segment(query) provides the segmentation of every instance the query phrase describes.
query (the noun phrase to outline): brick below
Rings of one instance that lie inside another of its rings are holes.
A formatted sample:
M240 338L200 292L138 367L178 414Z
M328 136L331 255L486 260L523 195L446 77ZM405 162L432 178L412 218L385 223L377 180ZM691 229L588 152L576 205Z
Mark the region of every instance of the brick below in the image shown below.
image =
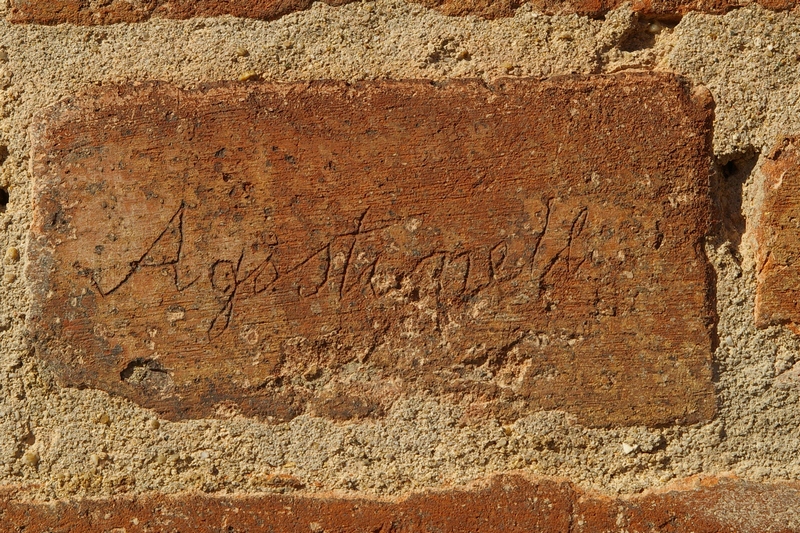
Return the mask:
M688 482L689 488L629 498L611 498L581 492L570 483L548 480L534 482L519 476L502 476L477 489L422 493L394 502L364 499L326 498L288 495L218 496L195 494L170 496L158 495L44 503L20 502L9 491L0 501L0 531L33 533L55 531L77 533L102 531L149 532L252 532L256 531L293 532L409 532L413 531L586 533L603 531L725 533L785 532L800 531L800 484L763 484L727 479L696 480Z

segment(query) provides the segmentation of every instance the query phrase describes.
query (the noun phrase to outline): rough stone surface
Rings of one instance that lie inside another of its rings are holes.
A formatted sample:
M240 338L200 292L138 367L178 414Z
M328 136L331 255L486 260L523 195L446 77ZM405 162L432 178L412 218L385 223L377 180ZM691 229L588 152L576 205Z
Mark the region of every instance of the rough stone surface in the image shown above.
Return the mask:
M795 331L800 331L800 269L797 264L800 256L800 166L797 138L786 138L766 157L760 167L760 183L758 217L755 223L754 235L756 240L758 281L755 304L756 324L762 327L770 325L786 324Z
M225 85L188 92L157 85L117 89L60 104L34 135L35 208L28 254L34 300L30 323L38 353L53 366L63 386L99 388L127 397L172 419L238 413L283 422L306 412L342 420L381 415L402 395L426 391L464 406L476 415L512 420L543 409L565 409L589 426L686 423L712 418L715 409L710 364L714 323L712 274L701 244L710 227L709 165L711 102L704 93L693 95L673 76L643 74L537 81L503 80L488 88L482 82L415 82Z
M303 497L276 495L231 496L185 495L150 495L134 498L122 496L114 499L65 501L50 503L15 501L7 496L0 498L1 531L35 533L57 531L76 533L101 531L150 532L250 532L254 531L297 532L352 531L395 532L445 531L450 532L589 533L620 531L639 533L658 531L705 533L790 533L800 529L800 491L796 484L757 484L728 479L688 479L681 488L629 498L611 498L583 492L567 482L546 480L533 481L514 475L497 477L480 486L465 489L418 493L401 500L344 499L339 497Z
M11 0L12 4L9 20L16 23L31 23L52 24L67 23L87 25L140 22L152 17L180 19L226 15L271 20L292 12L307 9L311 6L312 0L114 0L99 2L92 0ZM720 14L751 3L746 0L637 0L632 3L632 8L643 16L667 19L676 19L692 11ZM413 0L418 3L451 16L473 15L489 18L513 16L523 2L519 0ZM623 0L533 0L529 3L536 9L546 14L577 14L599 17L624 4ZM760 0L759 4L770 9L781 10L794 9L797 5L796 0ZM322 0L332 6L338 6L355 0Z

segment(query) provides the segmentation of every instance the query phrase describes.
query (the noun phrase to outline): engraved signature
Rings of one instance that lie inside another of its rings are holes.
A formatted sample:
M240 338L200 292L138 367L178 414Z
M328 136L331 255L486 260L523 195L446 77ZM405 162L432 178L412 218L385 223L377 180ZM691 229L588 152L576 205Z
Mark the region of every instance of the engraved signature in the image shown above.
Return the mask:
M409 231L417 231L425 217L421 214L368 228L363 224L371 208L366 208L355 221L354 230L330 235L325 244L292 265L278 265L273 257L281 245L277 236L272 235L267 243L269 251L255 267L243 270L251 246L245 244L236 260L214 259L206 268L211 288L219 296L220 306L207 329L210 341L220 336L229 327L236 303L261 294L274 287L280 281L295 290L298 298L311 298L327 286L340 301L358 288L364 288L376 298L399 286L403 279L419 271L425 265L432 265L428 273L444 298L468 300L493 284L515 280L521 278L540 284L560 258L565 260L568 273L576 271L587 260L584 256L573 257L572 249L576 238L584 232L588 211L587 207L556 208L554 198L544 201L545 213L542 227L523 239L508 237L480 249L435 249L416 257L406 256L405 261L394 270L382 264L386 255L382 232L402 227ZM175 289L183 291L195 284L200 276L183 283L178 274L182 261L195 261L184 253L184 227L187 208L183 201L163 229L137 260L131 262L117 283L103 291L98 281L99 271L94 273L93 280L96 289L105 297L115 293L141 268L172 266Z

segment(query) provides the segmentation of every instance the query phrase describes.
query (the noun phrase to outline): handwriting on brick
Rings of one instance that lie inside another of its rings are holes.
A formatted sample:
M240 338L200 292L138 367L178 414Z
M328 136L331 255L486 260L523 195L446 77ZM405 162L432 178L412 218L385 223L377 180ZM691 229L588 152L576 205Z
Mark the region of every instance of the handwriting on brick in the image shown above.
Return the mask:
M566 409L591 425L685 422L707 419L715 412L709 365L714 317L710 274L701 243L709 224L708 167L708 103L668 76L635 75L551 81L505 81L490 89L477 82L455 82L440 86L423 82L221 85L186 92L159 84L109 89L59 105L35 134L36 208L29 249L34 305L30 328L39 353L63 385L97 387L126 397L173 418L242 414L283 421L304 413L343 419L381 415L403 396L429 393L464 407L466 416L512 419L543 409Z

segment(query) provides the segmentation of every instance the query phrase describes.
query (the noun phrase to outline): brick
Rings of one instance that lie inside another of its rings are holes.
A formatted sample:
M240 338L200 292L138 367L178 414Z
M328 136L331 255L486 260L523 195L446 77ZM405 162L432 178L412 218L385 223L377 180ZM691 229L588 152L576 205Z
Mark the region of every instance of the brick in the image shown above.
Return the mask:
M681 533L760 533L764 532L785 533L800 531L800 515L797 511L797 505L800 501L800 486L796 483L758 483L728 478L709 478L701 479L684 479L675 484L673 489L614 499L597 495L584 495L578 492L576 508L573 512L573 528L569 532L590 533L601 531L625 531L631 533L641 533L657 531Z
M100 2L89 0L11 0L11 9L8 17L11 22L49 24L69 23L84 25L108 24L126 22L140 22L153 17L180 19L226 15L269 20L275 19L289 13L309 8L313 0L111 0ZM747 0L634 0L632 7L643 16L665 19L677 19L691 11L720 14L751 3ZM518 0L410 0L453 16L474 15L489 18L513 16L517 8L525 2ZM530 4L545 14L576 14L599 17L623 4L623 0L532 0ZM760 0L759 4L769 9L784 10L797 8L797 0ZM348 3L352 0L322 0L334 6Z
M68 23L84 25L92 25L141 22L153 17L177 19L186 19L194 17L210 17L223 15L270 20L295 11L305 10L312 4L312 0L234 0L230 1L212 0L112 0L98 3L91 0L49 0L45 2L38 0L14 0L9 15L9 21L19 23L30 23L51 24Z
M766 8L780 11L794 9L797 5L796 0L763 0L756 2L745 0L633 0L631 8L643 17L667 20L677 20L688 13L693 11L711 14L723 14L737 8L756 3ZM624 2L617 0L532 0L531 4L541 11L548 14L569 14L574 13L596 17L601 16L613 9L620 7Z
M545 81L505 80L490 88L477 81L268 84L221 84L190 91L159 84L110 88L59 104L33 133L34 213L28 255L33 304L28 325L38 354L64 386L97 388L128 398L173 419L241 414L282 421L306 413L342 420L378 416L407 394L432 394L465 407L468 418L492 416L510 420L544 409L566 409L588 425L689 423L711 418L716 410L710 365L715 321L711 271L701 245L710 225L709 168L710 99L670 75L634 74Z
M760 328L771 325L786 324L800 334L800 268L797 261L800 256L800 228L797 223L800 213L800 157L797 138L786 138L767 156L760 169L761 179L759 183L760 189L758 196L760 200L754 234L756 241L757 283L755 306L756 323Z
M60 531L75 533L102 531L124 531L128 533L193 531L198 533L270 531L275 532L318 532L359 531L400 533L420 531L534 533L593 533L602 531L700 533L727 533L796 532L800 526L800 491L797 484L763 484L733 480L708 479L683 489L626 498L614 498L583 492L569 483L545 480L534 481L518 476L500 476L480 487L419 493L397 501L378 501L370 499L281 495L223 496L188 494L170 496L156 495L41 503L16 501L9 496L0 497L0 531L34 533Z

